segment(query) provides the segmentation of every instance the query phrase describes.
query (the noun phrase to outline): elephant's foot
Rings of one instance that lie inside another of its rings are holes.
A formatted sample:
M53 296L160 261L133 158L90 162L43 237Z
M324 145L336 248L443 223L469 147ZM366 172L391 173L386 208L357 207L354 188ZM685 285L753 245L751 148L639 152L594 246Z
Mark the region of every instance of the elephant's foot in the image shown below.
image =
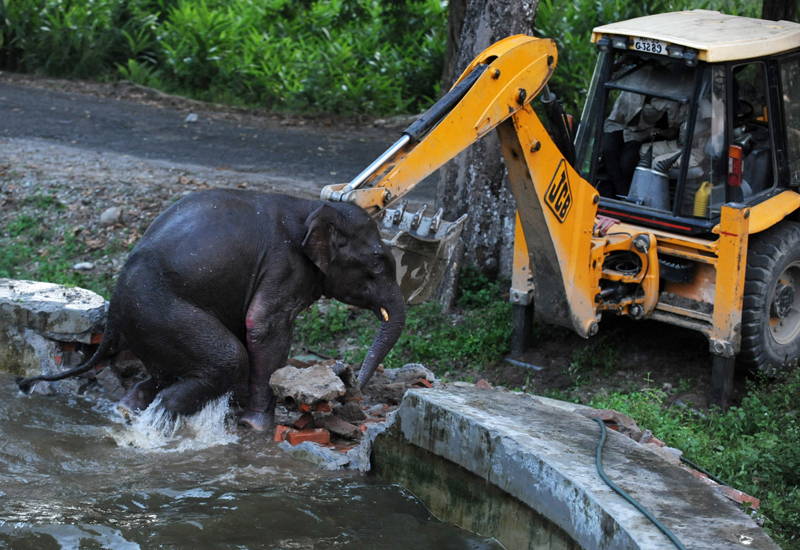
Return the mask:
M127 422L131 422L134 416L138 413L146 409L154 400L158 392L158 388L155 381L152 377L148 377L135 385L120 401L117 406L118 411L120 412Z
M262 431L266 429L270 429L274 423L274 412L269 412L271 413L248 410L239 418L238 425L248 426L257 431Z

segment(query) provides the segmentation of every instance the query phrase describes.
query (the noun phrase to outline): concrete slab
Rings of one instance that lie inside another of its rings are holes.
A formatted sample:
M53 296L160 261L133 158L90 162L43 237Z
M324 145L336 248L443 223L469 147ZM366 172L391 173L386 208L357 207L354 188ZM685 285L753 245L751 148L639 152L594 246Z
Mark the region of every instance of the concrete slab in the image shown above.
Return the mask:
M83 289L47 283L20 280L0 279L0 371L25 376L29 376L59 371L60 367L53 358L59 354L58 342L72 342L91 343L92 334L102 334L106 318L107 302L96 293Z
M595 456L600 430L595 421L539 401L535 397L509 392L447 386L438 389L412 389L406 395L388 435L446 459L477 475L519 500L555 524L584 549L669 549L675 547L663 533L602 481L595 467ZM670 464L651 450L620 434L609 430L603 456L603 465L610 478L637 500L676 535L688 549L752 548L778 550L778 546L744 513L733 503L706 486L683 468Z

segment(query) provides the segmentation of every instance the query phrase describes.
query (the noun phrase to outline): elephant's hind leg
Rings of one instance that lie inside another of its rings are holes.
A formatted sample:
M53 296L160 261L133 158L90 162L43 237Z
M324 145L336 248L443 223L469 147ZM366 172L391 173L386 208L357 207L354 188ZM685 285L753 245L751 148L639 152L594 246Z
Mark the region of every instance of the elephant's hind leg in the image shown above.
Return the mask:
M160 389L152 376L148 376L147 378L137 383L118 403L117 408L127 421L131 421L132 417L139 411L145 410L152 402Z
M173 414L190 415L199 411L209 402L233 390L238 380L247 376L249 369L248 355L245 347L215 316L176 299L171 306L163 309L157 319L150 318L147 326L147 333L130 340L136 342L135 354L140 357L153 377L159 380L169 380L170 384L160 384L158 407ZM153 390L149 384L144 389Z

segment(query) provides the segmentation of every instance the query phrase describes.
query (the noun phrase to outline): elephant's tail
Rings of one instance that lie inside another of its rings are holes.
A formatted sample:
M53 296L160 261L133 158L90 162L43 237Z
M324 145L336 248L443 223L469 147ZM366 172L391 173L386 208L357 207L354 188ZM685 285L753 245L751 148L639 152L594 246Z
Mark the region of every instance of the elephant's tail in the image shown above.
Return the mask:
M97 366L100 362L107 358L118 344L120 338L120 334L113 323L109 322L106 327L100 345L91 358L86 362L70 370L51 375L41 375L32 377L25 379L18 377L16 382L22 392L28 393L35 382L42 381L56 381L82 374Z

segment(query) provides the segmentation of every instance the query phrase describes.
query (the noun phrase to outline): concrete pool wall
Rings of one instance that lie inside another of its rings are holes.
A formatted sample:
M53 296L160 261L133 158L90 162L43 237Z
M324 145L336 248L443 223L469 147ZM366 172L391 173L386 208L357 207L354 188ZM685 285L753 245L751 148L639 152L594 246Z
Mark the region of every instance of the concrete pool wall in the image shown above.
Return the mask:
M402 484L424 502L436 516L485 536L493 536L508 548L554 549L583 548L590 550L676 548L669 539L638 511L603 482L595 467L595 455L601 429L594 420L547 404L530 395L451 384L437 389L410 390L405 396L393 426L374 441L373 466L382 478ZM687 548L711 549L752 548L780 550L778 546L735 504L701 482L688 471L670 463L646 447L618 433L609 430L603 454L603 465L608 476L659 519ZM506 516L519 513L528 514L515 522ZM526 508L534 513L519 512Z

